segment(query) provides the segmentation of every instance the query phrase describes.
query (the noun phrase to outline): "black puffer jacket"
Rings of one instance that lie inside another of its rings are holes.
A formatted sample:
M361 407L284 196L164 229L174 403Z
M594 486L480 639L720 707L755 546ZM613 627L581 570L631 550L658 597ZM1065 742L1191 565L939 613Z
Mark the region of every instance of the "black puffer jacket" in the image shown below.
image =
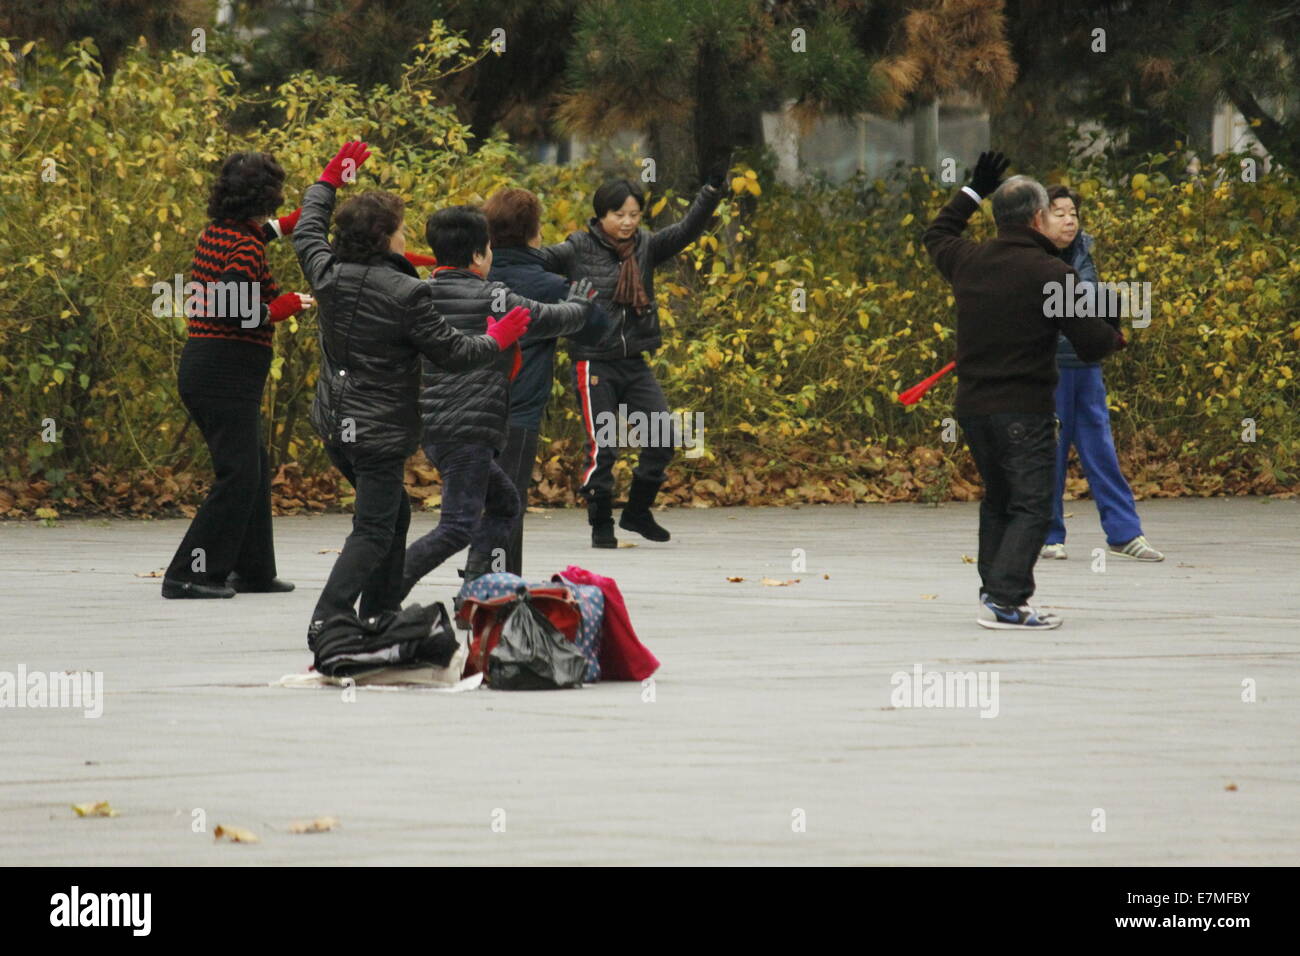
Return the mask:
M681 252L700 236L722 197L722 192L705 185L700 191L683 218L675 224L653 232L643 227L635 235L635 252L649 304L639 312L628 306L614 304L613 298L621 263L613 247L597 228L594 216L589 222L587 230L573 233L564 242L539 249L549 270L563 274L571 280L589 278L598 292L597 301L609 313L611 329L598 345L588 346L571 343L569 351L573 360L606 360L627 357L656 350L662 342L653 274L656 267Z
M485 444L498 452L504 446L510 406L510 380L520 353L517 345L509 348L490 367L455 373L426 362L420 399L420 411L423 422L422 441L425 445L439 443ZM533 339L568 335L584 327L592 303L576 300L545 304L514 294L504 283L488 281L469 269L439 268L428 282L436 307L451 326L469 335L486 329L488 314L498 318L517 306L527 308L532 313L527 335Z
M486 366L503 355L494 340L486 335L463 335L444 320L435 308L431 289L404 257L387 252L368 263L349 263L339 260L325 238L335 199L335 188L319 182L306 190L301 218L293 234L293 243L303 272L317 301L321 360L311 423L327 443L346 445L377 455L409 455L417 448L419 435L418 398L422 355L446 368L464 370Z

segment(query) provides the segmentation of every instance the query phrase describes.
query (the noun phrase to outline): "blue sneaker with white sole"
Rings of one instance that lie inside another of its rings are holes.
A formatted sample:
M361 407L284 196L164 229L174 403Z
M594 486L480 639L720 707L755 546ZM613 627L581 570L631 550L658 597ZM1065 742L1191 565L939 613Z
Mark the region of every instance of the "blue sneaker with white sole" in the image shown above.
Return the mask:
M1062 624L1062 619L1053 614L1027 605L1015 607L996 604L985 595L976 621L979 625L988 629L1046 630L1057 628Z

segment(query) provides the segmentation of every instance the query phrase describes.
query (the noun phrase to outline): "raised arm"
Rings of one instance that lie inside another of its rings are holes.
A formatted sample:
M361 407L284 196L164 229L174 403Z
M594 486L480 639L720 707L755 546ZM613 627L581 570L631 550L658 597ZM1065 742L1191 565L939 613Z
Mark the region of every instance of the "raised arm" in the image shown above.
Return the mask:
M287 216L277 218L271 217L263 226L262 231L263 241L270 242L277 238L291 235L300 217L302 210L300 206Z
M678 222L652 233L649 242L649 255L652 265L656 266L683 251L701 235L722 198L722 190L712 185L702 187L683 218Z
M977 244L962 236L970 216L979 208L982 197L991 195L998 187L1010 162L1000 152L986 152L980 155L971 177L971 182L946 204L929 226L923 236L923 243L943 277L950 282L957 269Z
M955 272L968 255L975 249L977 244L962 235L972 214L979 209L979 202L964 186L940 211L923 234L922 241L940 273L950 283Z
M331 283L339 262L327 240L328 229L336 197L336 189L325 182L317 182L308 188L303 199L302 214L293 232L292 241L303 273L313 290L319 290Z
M322 289L332 280L337 266L337 259L327 241L327 234L337 190L355 181L356 171L370 155L367 144L360 141L352 141L344 144L325 167L318 181L306 190L296 225L292 230L294 247L304 275L314 290Z
M576 250L572 242L566 240L556 244L540 247L538 251L542 258L545 269L549 272L554 273L567 277L571 277L575 262Z
M532 318L528 332L521 345L526 345L539 340L556 338L580 331L586 324L595 293L589 280L584 279L565 289L566 296L562 301L554 303L544 303L525 298L507 290L505 301L507 310L519 307L528 309Z

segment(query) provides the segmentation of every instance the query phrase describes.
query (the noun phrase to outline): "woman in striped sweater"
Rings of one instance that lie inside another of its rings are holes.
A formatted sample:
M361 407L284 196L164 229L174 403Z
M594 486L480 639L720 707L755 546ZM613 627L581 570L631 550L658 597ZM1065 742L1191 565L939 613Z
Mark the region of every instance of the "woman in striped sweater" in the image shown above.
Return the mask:
M313 304L310 295L280 292L267 266L265 242L291 233L301 211L276 219L271 217L283 202L284 171L269 153L243 152L228 156L211 191L207 212L211 220L199 238L189 277L205 289L202 303L194 297L187 306L188 338L180 359L178 383L181 400L202 433L213 460L215 480L167 569L161 590L164 598L229 598L237 592L286 592L294 586L277 578L271 520L269 463L261 434L261 397L271 363L273 325Z

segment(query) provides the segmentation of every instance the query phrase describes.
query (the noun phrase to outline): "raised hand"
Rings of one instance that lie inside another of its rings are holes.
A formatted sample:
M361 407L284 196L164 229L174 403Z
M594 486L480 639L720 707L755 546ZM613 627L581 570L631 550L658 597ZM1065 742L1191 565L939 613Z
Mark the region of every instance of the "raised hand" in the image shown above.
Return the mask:
M290 214L286 216L272 219L273 228L277 235L281 237L291 235L301 215L301 206Z
M370 155L367 143L359 141L352 141L344 144L326 166L319 180L338 188L355 181L355 172Z
M989 196L997 189L1006 170L1011 163L1002 153L994 151L987 151L981 153L971 177L969 187L982 198Z
M573 301L584 302L592 300L596 297L597 291L589 278L582 278L573 283L567 296L567 301Z

